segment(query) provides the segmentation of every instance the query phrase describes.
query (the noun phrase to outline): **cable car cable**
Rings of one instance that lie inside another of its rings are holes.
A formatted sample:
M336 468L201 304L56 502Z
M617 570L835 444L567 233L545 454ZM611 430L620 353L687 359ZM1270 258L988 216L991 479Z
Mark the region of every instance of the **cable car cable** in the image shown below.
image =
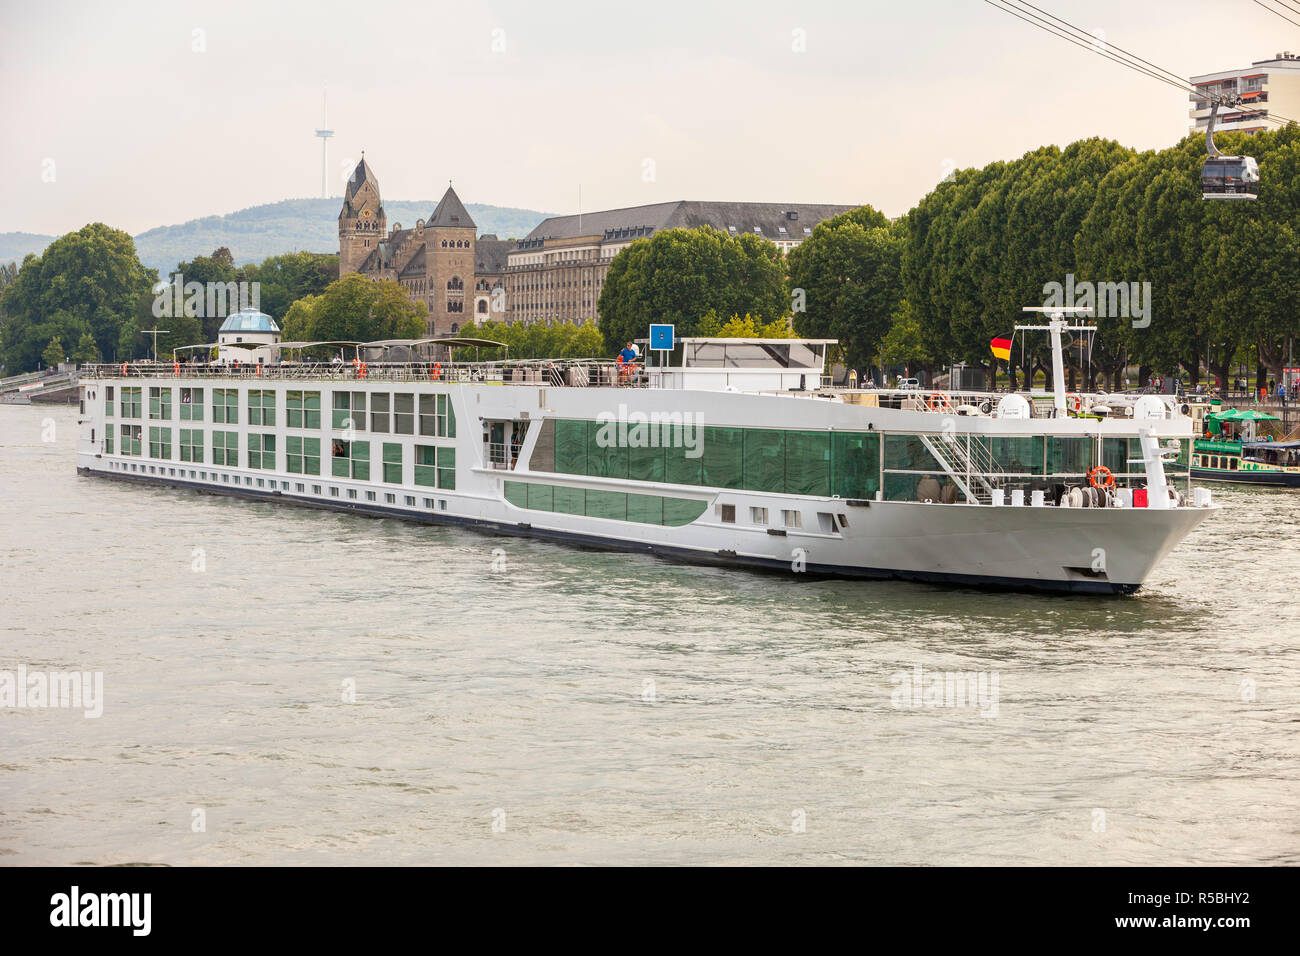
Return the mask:
M1025 0L1018 0L1024 7L1012 6L1016 0L983 0L990 5L1012 15L1034 27L1128 68L1164 83L1182 92L1195 95L1201 98L1219 101L1221 105L1229 105L1222 94L1200 90L1188 81L1169 71L1148 62L1108 42L1102 42L1103 49L1097 49L1097 38L1049 13L1045 16L1064 24L1080 36L1076 37L1024 8L1039 9ZM1283 125L1300 121L1269 111L1257 118L1264 122L1271 121ZM1111 49L1132 59L1124 59L1112 54ZM1087 43L1080 37L1088 37Z
M1296 26L1300 26L1300 22L1294 20L1282 13L1266 5L1260 0L1253 0L1257 5ZM1283 8L1289 11L1293 8L1287 7Z

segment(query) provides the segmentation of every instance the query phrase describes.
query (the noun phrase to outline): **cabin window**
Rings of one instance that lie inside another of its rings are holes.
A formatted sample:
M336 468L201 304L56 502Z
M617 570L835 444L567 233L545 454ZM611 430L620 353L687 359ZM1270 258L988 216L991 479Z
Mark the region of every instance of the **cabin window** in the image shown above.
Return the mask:
M180 460L189 462L202 463L204 459L204 432L200 429L179 429L179 436L180 440L179 453Z
M171 420L172 414L172 389L168 387L150 387L149 392L150 420Z
M120 443L120 451L121 455L138 456L142 455L142 426L136 425L123 424L121 428Z
M320 429L320 391L296 391L286 391L286 426L293 428Z
M350 499L357 499L357 490L350 487L347 491L347 497Z
M380 433L389 433L391 429L390 408L390 393L373 393L370 398L371 406L370 431Z
M404 496L404 501L406 506L411 507L416 507L416 498L413 496Z
M179 418L184 421L202 421L204 417L203 410L203 388L181 388L181 393L179 413Z
M834 515L829 513L818 512L818 516L819 530L823 533L828 534L832 534L836 533L835 520Z
M336 477L351 478L355 480L370 480L370 441L349 441L336 438L332 440L332 474Z
M1229 458L1229 470L1237 470L1239 465L1239 459L1235 458Z
M446 393L422 394L419 398L419 435L433 437L456 437L455 415Z
M750 515L751 523L758 525L766 525L768 522L768 509L759 507L750 507Z
M251 433L247 435L248 467L257 469L270 470L275 470L276 435L271 434L263 434Z
M416 446L415 473L415 484L451 490L455 490L455 448L440 446Z
M414 393L395 393L393 397L393 433L410 435L414 433Z
M141 397L141 387L123 387L120 394L119 417L124 418L142 418Z
M366 425L366 392L343 392L333 392L333 417L332 424L335 429L341 429L364 430Z
M796 529L801 528L801 512L797 510L783 510L782 515L783 525L788 529Z
M389 493L385 493L385 503L390 504L396 504L396 495Z
M271 390L259 390L249 389L248 394L248 424L272 428L275 424L275 392Z
M722 523L735 523L735 504L722 504L718 506L719 518Z
M367 501L376 501L376 493L372 491L366 491L365 495Z
M212 464L219 465L238 467L238 432L212 431Z
M237 424L239 420L238 411L238 389L213 389L213 414L212 419L214 423Z
M104 452L107 455L114 455L114 424L108 421L105 425Z
M114 416L114 386L105 386L105 416Z
M382 480L387 483L402 483L403 464L402 445L398 443L389 443L385 442L382 449Z
M316 475L320 475L320 438L306 438L299 436L287 436L286 443L286 470L292 473Z

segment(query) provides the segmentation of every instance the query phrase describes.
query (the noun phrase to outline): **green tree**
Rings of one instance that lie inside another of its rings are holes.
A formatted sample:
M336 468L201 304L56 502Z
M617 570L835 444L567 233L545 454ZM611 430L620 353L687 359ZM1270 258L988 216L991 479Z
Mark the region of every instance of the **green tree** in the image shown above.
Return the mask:
M750 314L768 323L790 312L784 284L785 264L776 245L748 232L734 237L708 227L667 230L634 242L620 252L611 263L599 298L600 326L607 352L615 350L628 340L644 337L651 322L675 324L678 336L694 335L701 318L711 312L721 316Z
M893 227L885 216L868 205L817 224L810 237L794 249L788 257L792 298L796 305L793 328L803 337L838 338L851 365L865 365L873 362L901 298L901 261L904 243L904 230ZM802 298L804 309L796 307Z
M88 330L81 334L76 347L70 357L72 361L78 364L93 363L98 359L98 351L93 337Z
M903 300L881 345L881 366L902 366L910 377L917 369L931 367L935 359L928 349L920 325L907 302Z
M35 368L47 343L56 336L65 342L79 342L82 332L90 331L101 354L111 355L116 351L123 328L149 300L156 273L140 264L130 235L100 223L93 223L53 241L41 256L28 255L18 273L17 278L0 293L0 311L6 316L0 347L8 371L17 372Z
M348 341L370 341L401 338L417 338L425 336L427 321L427 306L422 302L413 302L399 282L391 280L374 282L359 274L353 273L334 281L317 297L294 312L293 305L289 311L293 318L292 327L296 333L306 324L304 339L286 336L287 340Z
M46 366L50 368L54 368L67 359L63 347L59 338L52 338L42 353L42 358Z

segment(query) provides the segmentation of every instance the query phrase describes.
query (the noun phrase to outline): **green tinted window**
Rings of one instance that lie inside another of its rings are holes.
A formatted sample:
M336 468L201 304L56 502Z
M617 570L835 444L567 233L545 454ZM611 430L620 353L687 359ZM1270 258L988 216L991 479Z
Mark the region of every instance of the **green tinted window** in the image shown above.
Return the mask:
M827 496L831 495L831 438L829 432L791 431L785 434L785 492L789 494Z
M402 483L402 446L398 443L383 443L383 481L390 483Z
M559 473L582 475L588 474L587 451L587 423L582 421L558 420L556 425L555 471Z
M149 457L160 459L171 459L171 428L150 426L149 431Z
M942 467L925 446L920 436L891 434L885 436L884 453L884 469L924 471L941 471ZM931 443L943 440L937 436L926 436Z
M1084 474L1093 464L1094 439L1087 437L1074 437L1052 436L1048 438L1048 474Z
M743 488L744 442L744 428L705 427L703 438L703 484L717 487L738 489Z
M505 481L505 499L514 506L531 510L580 515L649 524L680 526L690 523L704 513L706 502L666 497L580 489L512 481Z
M785 487L785 433L777 430L745 429L743 443L744 450L742 483L740 487L754 491L783 492Z
M414 482L420 486L437 487L437 450L435 446L415 446L415 457Z
M627 478L629 471L629 449L624 445L620 445L617 423L602 423L593 421L587 423L588 434L587 439L587 474L598 476L616 478Z
M879 488L880 447L879 435L874 433L846 433L836 432L831 434L832 476L831 494L845 498L872 499Z

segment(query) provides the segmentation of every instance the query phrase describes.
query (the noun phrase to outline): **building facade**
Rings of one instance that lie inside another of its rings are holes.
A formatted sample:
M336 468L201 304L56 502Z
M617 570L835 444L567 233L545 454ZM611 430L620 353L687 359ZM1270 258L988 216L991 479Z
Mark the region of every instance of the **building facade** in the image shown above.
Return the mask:
M348 183L339 217L340 275L356 272L376 280L391 279L401 283L413 300L427 303L429 336L455 335L467 321L597 322L599 297L612 258L632 242L666 229L708 227L733 235L748 231L772 242L785 254L809 236L818 222L859 207L853 205L742 203L674 201L546 219L520 241L489 235L477 236L473 220L450 185L430 217L406 229L398 222L388 229L376 176L363 157Z
M543 221L508 253L505 277L506 304L509 321L585 322L598 320L598 299L612 259L632 242L666 229L708 226L733 236L749 231L774 243L784 255L808 237L819 222L859 207L853 205L742 203L677 201L551 218Z
M1254 134L1269 127L1268 117L1271 113L1289 117L1300 117L1300 56L1287 51L1277 53L1274 58L1253 62L1250 67L1190 77L1190 82L1197 87L1199 94L1190 94L1191 106L1189 111L1190 131L1204 133L1208 124L1213 95L1236 95L1242 98L1242 106L1228 109L1220 108L1215 130L1238 131Z

